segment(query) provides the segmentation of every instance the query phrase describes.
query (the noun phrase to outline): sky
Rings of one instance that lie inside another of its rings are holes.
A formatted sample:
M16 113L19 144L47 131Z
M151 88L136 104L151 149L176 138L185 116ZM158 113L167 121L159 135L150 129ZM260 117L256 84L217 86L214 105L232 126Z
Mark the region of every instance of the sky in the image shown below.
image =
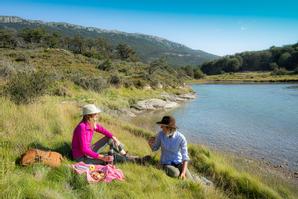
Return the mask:
M284 0L280 1L268 0L225 0L143 0L41 0L37 1L29 0L0 0L0 15L5 16L18 16L27 19L32 19L41 20L49 22L67 22L73 24L134 33L140 33L153 35L165 38L169 40L183 44L193 49L197 49L221 56L228 55L244 51L261 50L266 49L272 46L280 46L288 44L298 43L298 0Z

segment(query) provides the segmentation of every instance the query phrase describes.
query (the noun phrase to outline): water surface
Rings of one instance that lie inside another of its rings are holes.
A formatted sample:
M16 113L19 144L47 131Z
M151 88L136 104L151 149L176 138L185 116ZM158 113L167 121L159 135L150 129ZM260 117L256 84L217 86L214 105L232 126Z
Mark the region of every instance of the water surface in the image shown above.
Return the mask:
M235 152L240 153L258 158L262 158L276 164L288 165L290 169L298 170L298 86L294 84L199 84L191 86L197 92L198 98L184 105L177 109L172 113L176 118L181 132L184 133L190 142L199 143L214 147L220 150Z

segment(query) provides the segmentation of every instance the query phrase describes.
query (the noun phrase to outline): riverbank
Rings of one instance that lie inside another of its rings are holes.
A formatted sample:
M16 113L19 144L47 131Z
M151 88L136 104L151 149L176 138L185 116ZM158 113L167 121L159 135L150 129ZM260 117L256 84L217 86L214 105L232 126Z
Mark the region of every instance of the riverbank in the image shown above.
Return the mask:
M227 145L234 148L234 153L233 151L221 148L214 148L214 142L212 145L205 139L204 143L208 148L229 160L237 169L247 172L253 175L257 175L269 181L273 181L269 183L277 184L281 182L288 184L295 190L298 184L297 170L293 169L295 165L295 153L291 158L281 162L273 161L274 157L271 157L270 154L263 153L254 153L259 151L250 151L245 149L241 149L241 146L230 143ZM232 112L233 107L240 108L235 103L229 104L228 103L227 110L221 110L222 104L215 101L211 106L207 105L208 107L203 114L198 117L193 115L191 117L187 117L188 114L204 109L205 104L198 104L198 106L194 106L187 104L179 108L180 118L179 114L175 114L175 110L166 113L158 111L153 113L148 113L137 118L133 119L135 124L144 128L150 128L154 131L159 130L158 126L153 124L165 114L172 114L176 115L180 125L183 125L183 120L187 120L189 125L193 126L189 132L201 133L201 138L203 133L208 134L211 132L203 130L204 126L208 125L203 118L210 118L211 120L210 126L215 126L218 121L214 117L214 113L210 115L205 114L215 109L223 111L225 117L232 119L232 127L236 122L226 111ZM285 98L289 103L289 98L287 95L293 96L297 95L295 84L288 86L284 84L277 85L273 83L272 88L268 88L269 85L265 84L260 84L257 88L258 92L263 93L261 87L265 87L268 93L273 94L277 94L281 89L285 89L287 93L281 93L282 99ZM228 85L219 86L215 92L222 91L226 88L228 92L228 96L223 96L221 93L217 96L212 96L215 98L222 99L226 97L230 100L232 95L234 100L237 96L232 91L238 92L241 85L235 85L235 87L231 87ZM255 131L251 129L249 130L241 128L240 132L244 132L244 138L249 139L247 131L250 132L262 132L266 134L263 128L265 126L265 122L261 117L257 123L260 123L260 128ZM295 150L295 146L286 141L280 142L281 138L274 138L278 142L277 146L281 145L282 151L291 149L291 155ZM200 93L199 101L210 101L206 94L212 93L212 90L200 89L195 90ZM247 103L251 98L253 96L244 96L243 105L250 107L249 110L245 110L245 114L251 113L252 107L260 105L253 103ZM275 108L280 110L287 111L283 107L268 103L264 101L265 104L269 106L268 109L276 113ZM222 142L224 142L222 136L232 139L231 135L215 135L216 129L213 129L210 136L215 137ZM243 92L249 95L253 93L253 92L250 88L254 85L244 85ZM191 143L197 143L198 137L194 136L194 134L187 134ZM253 141L252 146L264 141L259 139L262 135L258 134L252 137L259 138ZM274 120L283 118L283 122L287 121L287 125L292 124L290 121L283 117L285 115L279 114ZM265 139L270 152L274 148L279 151L275 144L271 145L267 143L268 139ZM293 105L289 106L283 101L276 101L278 97L275 97L275 103L279 104L280 103L287 107L293 107ZM266 97L259 96L255 98L262 101L265 99L272 99L272 96ZM186 134L185 126L179 126L182 132ZM224 131L230 131L231 129L226 125L224 125ZM254 122L248 119L242 118L245 123L248 121L253 124ZM263 117L263 113L257 108L257 112ZM296 125L290 125L292 130L295 130ZM221 120L220 124L228 124ZM291 137L290 140L295 140L295 137ZM191 120L191 118L197 118L197 120ZM295 112L296 109L289 108ZM277 134L285 136L288 134ZM268 113L265 105L265 112ZM296 117L291 115L291 119ZM271 119L268 124L272 124ZM241 137L242 133L239 133L239 137ZM236 115L233 111L231 114ZM259 149L260 150L264 150L267 148ZM211 87L215 85L207 85ZM203 124L199 122L203 120ZM285 127L289 129L289 125ZM190 111L187 111L187 106ZM220 134L225 132L220 131ZM250 140L244 140L245 142ZM151 125L145 124L150 123ZM233 132L235 136L235 131Z
M271 82L269 83L278 82L298 82L298 74L292 75L272 75L271 72L242 72L240 73L228 73L217 75L209 75L197 80L191 80L187 82L190 83L244 83Z
M18 198L22 197L33 198L78 198L82 197L95 198L101 197L110 198L120 197L125 198L164 198L164 194L172 198L255 198L295 198L293 191L287 186L281 183L273 185L256 176L236 170L229 162L212 151L200 145L189 145L189 152L192 160L190 167L192 171L213 181L215 188L209 188L203 185L169 178L153 164L145 167L133 164L116 165L125 172L126 182L115 182L107 184L88 185L84 177L79 177L72 173L68 166L71 162L70 157L70 142L73 128L80 119L80 105L86 103L96 103L106 110L117 104L117 109L128 103L124 96L134 91L135 96L144 96L143 90L125 91L121 90L110 90L100 94L82 90L72 94L72 98L49 96L42 97L34 103L26 105L17 105L5 98L0 97L1 111L0 124L1 146L0 150L1 158L0 176L1 182L1 198ZM115 134L126 146L129 152L141 156L151 154L157 162L159 155L150 151L146 139L155 134L151 130L137 127L117 117L102 114L101 123ZM43 147L62 153L66 160L59 169L53 169L40 165L24 168L15 163L17 159L29 147ZM149 98L154 97L145 91ZM95 139L100 138L96 134Z
M238 152L234 152L226 150L220 149L217 147L212 146L207 143L204 144L200 143L194 139L189 139L189 144L198 144L204 146L213 152L217 154L227 160L236 168L240 171L248 172L253 175L262 176L262 178L267 177L269 181L272 178L278 179L277 181L281 180L288 185L293 187L298 186L298 175L297 171L288 168L288 165L279 164L275 164L271 162L267 159L263 158L258 159L254 157L244 153L240 151ZM165 111L160 110L147 112L130 119L126 118L126 121L131 123L141 128L149 129L153 132L156 132L160 130L158 126L154 123L159 120L165 115L172 115L175 110L173 109Z

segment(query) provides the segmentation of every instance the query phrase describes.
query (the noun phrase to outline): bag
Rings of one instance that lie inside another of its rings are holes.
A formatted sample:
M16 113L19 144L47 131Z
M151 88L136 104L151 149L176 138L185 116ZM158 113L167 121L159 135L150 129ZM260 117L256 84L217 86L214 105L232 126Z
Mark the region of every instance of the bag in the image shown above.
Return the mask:
M22 155L21 160L21 165L26 166L31 165L35 163L41 163L45 165L47 165L51 167L59 167L61 164L61 162L63 159L62 155L59 153L51 151L44 151L37 149L29 149L26 153Z

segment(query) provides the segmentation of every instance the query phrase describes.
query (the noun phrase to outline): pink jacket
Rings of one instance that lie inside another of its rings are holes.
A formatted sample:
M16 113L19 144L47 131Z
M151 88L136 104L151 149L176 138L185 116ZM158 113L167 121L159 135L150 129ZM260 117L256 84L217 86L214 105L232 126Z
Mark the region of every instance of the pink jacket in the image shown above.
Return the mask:
M88 156L97 159L99 155L91 149L91 143L94 131L94 130L110 138L112 138L113 134L103 127L101 125L97 124L96 128L91 128L88 122L81 121L77 126L74 131L73 133L72 146L72 155L74 159L79 158L84 156Z

